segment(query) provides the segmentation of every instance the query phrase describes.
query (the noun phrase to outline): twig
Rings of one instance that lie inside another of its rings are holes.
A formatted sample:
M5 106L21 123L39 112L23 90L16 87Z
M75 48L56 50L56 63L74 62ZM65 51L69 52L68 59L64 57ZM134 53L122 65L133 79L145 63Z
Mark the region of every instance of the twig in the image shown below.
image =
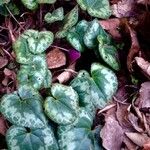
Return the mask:
M60 49L68 52L69 50L66 49L58 46L52 45L51 46L51 47L58 48Z
M9 13L16 22L20 27L22 30L25 30L20 24L18 21L9 9L5 4L5 6L6 8Z

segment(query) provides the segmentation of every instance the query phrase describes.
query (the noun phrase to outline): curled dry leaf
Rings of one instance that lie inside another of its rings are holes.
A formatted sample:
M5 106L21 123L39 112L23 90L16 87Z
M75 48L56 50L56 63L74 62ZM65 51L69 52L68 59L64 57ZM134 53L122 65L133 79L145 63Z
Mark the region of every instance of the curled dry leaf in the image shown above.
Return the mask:
M128 54L127 59L127 66L129 71L131 72L132 70L132 63L135 57L138 53L140 50L140 48L136 33L136 32L132 29L131 28L128 24L127 27L129 29L131 40L131 47Z
M57 79L59 82L60 83L66 83L68 80L69 82L69 80L75 73L75 67L76 63L71 64L66 70L65 68L65 71L60 74L57 78Z
M141 86L139 93L139 96L137 100L136 101L136 106L137 104L139 108L150 108L150 82L144 82Z
M121 145L123 140L123 134L124 134L122 129L118 122L115 118L114 116L110 115L107 119L106 117L106 122L100 133L100 135L103 141L103 147L108 150L119 150L121 149Z
M150 79L150 62L147 61L141 57L135 57L136 62L137 64L142 70L146 76Z
M120 25L120 21L121 23L120 19L116 18L112 18L114 19L102 20L101 19L100 24L103 28L104 29L106 30L112 35L113 39L118 40L122 39L121 38L121 34L120 34L118 29Z
M129 132L125 133L128 138L134 143L139 146L142 147L145 143L150 142L150 138L145 134L138 133L132 132Z
M0 69L7 65L8 64L8 60L5 58L0 56Z
M66 57L64 53L60 50L57 48L55 48L49 52L46 57L49 70L50 69L54 69L64 66L66 63Z
M4 135L5 136L7 130L7 126L6 121L4 118L5 117L0 116L0 134Z
M137 0L137 3L140 4L146 5L146 4L150 5L150 1L148 0Z
M120 18L133 16L134 14L134 10L135 0L122 0L120 1L116 4L112 5L112 14L117 17Z

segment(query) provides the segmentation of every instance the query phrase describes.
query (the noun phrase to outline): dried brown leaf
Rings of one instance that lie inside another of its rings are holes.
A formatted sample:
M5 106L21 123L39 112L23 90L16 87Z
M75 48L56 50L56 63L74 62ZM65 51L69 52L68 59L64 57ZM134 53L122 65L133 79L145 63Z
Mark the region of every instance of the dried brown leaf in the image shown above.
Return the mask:
M141 147L146 143L150 141L150 138L145 134L138 133L132 132L127 132L125 133L126 135L132 142Z
M58 77L57 75L57 81L58 79L59 83L65 83L70 80L75 73L75 67L76 63L71 64L67 69L64 70L66 71L62 72Z
M132 63L135 57L138 53L140 51L140 47L137 37L136 32L132 29L131 28L128 24L127 27L129 29L131 40L131 47L128 54L127 59L127 66L129 71L131 72L133 70L132 67Z
M134 1L136 0L122 0L120 1L116 4L112 5L112 14L117 17L120 18L133 16L134 14L134 6L136 2Z
M137 104L139 108L150 108L150 82L143 82L145 83L141 84L141 87L139 91L139 96L137 100L136 101L136 106Z
M149 79L150 77L150 62L147 61L141 57L135 57L135 60L137 64L142 70Z
M120 150L121 148L121 147L123 140L123 135L124 133L121 127L118 122L115 118L115 117L111 115L112 116L108 116L105 121L106 121L105 124L100 133L100 135L102 139L102 143L104 148L108 150Z
M120 21L121 23L120 19L116 18L113 19L103 20L100 21L100 25L111 34L114 39L120 41L121 39L121 34L120 34L118 29L120 25Z
M0 56L0 69L7 65L8 64L8 60L5 58Z
M64 53L60 50L57 48L55 48L49 52L46 57L49 70L50 69L55 69L63 66L66 65L66 57Z

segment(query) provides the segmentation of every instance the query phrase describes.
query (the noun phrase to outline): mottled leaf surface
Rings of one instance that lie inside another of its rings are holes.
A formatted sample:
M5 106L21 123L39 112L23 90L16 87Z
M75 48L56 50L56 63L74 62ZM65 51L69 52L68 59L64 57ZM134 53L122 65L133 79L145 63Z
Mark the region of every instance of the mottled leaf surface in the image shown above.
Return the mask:
M23 86L21 86L18 90L11 94L8 94L2 97L2 99L0 107L2 113L11 123L16 125L21 126L32 128L40 128L46 125L46 121L45 117L43 113L42 106L42 99L38 92L36 91L31 87L27 85Z
M76 92L77 91L74 91L72 87L66 86L59 84L54 84L51 89L51 91L52 97L47 97L44 105L45 111L48 117L54 121L55 122L59 124L65 125L68 124L72 123L76 118L77 113L78 109L79 102L78 101L78 96Z
M39 55L34 56L31 62L29 63L31 64L25 65L21 65L20 69L17 75L17 78L19 85L23 85L28 84L32 86L36 89L38 89L42 88L44 82L49 78L50 78L52 77L48 76L48 71L46 62L45 57L45 55ZM46 76L47 74L47 78Z
M62 38L66 37L68 31L77 23L78 19L78 6L75 6L69 13L65 15L63 22L63 24L60 31L57 32L56 35L57 38Z
M80 5L81 9L86 10L88 11L86 12L90 13L88 14L94 17L105 19L108 19L110 17L111 13L109 2L108 0L77 0L78 4Z
M58 146L52 130L50 127L40 128L42 129L31 129L29 132L26 128L17 126L12 126L7 132L6 138L8 146L9 149L12 150L58 150Z
M59 7L61 8L58 8L51 13L50 12L45 15L44 20L48 23L53 23L57 21L60 21L64 19L64 12L63 7Z
M89 105L90 109L91 107L91 102L96 107L100 108L105 106L109 100L111 100L112 97L115 93L117 89L118 85L117 78L115 74L109 69L106 67L102 65L97 63L93 63L91 67L91 78L86 71L79 73L79 75L71 82L71 86L76 90L79 95L79 98L82 103L80 104Z

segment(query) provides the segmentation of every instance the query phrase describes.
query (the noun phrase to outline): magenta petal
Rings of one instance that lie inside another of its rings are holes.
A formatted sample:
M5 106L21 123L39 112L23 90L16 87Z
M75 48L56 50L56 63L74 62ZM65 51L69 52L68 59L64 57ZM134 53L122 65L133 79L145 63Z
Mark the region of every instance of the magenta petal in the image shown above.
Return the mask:
M69 57L69 62L72 63L73 63L80 58L81 54L80 52L74 49L71 49L71 51L70 49L68 53Z

